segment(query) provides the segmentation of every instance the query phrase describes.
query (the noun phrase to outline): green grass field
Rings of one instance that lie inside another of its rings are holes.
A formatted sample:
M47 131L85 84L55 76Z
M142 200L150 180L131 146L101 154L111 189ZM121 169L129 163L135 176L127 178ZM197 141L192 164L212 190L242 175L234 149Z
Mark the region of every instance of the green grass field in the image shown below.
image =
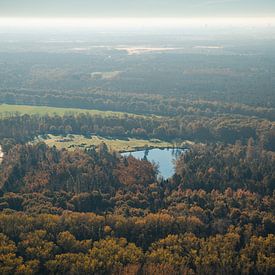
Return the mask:
M126 114L129 116L139 117L143 117L144 116L120 112L105 111L93 110L84 109L68 108L61 108L42 106L15 105L1 104L0 105L0 117L4 118L9 116L12 115L22 115L26 114L31 115L37 114L42 116L47 114L48 115L57 115L74 114L74 115L82 113L87 113L91 115L98 115L104 117L119 116L123 116Z
M127 138L129 139L118 139L106 138L98 136L93 136L89 138L79 135L69 135L65 137L61 136L47 135L46 138L40 136L33 142L43 141L49 146L55 146L59 149L66 148L64 149L74 150L78 148L83 148L81 149L88 148L94 146L98 147L101 143L105 143L108 147L110 151L124 152L133 151L138 149L149 148L162 148L173 147L173 144L171 143L155 139L147 140Z
M78 148L87 148L100 145L101 143L105 143L111 151L124 152L147 148L163 148L172 147L176 144L155 139L148 140L128 138L126 139L119 139L96 136L89 138L79 135L72 135L65 137L59 136L47 135L46 139L41 137L36 138L34 142L42 141L51 146L55 146L59 149L64 148L71 150L74 150ZM119 112L105 111L70 108L59 108L43 106L14 105L13 105L0 104L0 119L14 115L22 115L26 114L31 115L51 115L49 116L71 114L73 115L87 113L91 115L96 115L104 117L111 117L116 116L121 117L126 115L136 117L143 117L145 116ZM191 142L186 141L181 144L189 144ZM158 115L153 117L159 117Z

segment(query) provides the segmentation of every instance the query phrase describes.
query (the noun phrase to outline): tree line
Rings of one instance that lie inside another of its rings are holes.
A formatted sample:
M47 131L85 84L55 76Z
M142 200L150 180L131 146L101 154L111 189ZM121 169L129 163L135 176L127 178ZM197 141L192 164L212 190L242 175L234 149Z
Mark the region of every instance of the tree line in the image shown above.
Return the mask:
M94 134L112 137L153 138L174 142L186 140L186 139L201 142L219 142L235 144L239 139L244 145L252 137L257 144L262 144L265 149L275 151L275 127L274 123L264 120L259 120L252 118L243 118L219 117L215 119L207 118L200 118L191 116L181 117L135 116L124 114L126 115L105 117L84 113L75 115L70 114L60 115L26 115L11 114L1 119L0 124L1 129L0 136L1 142L4 148L6 143L14 141L13 143L30 141L39 135L44 135L51 134L56 135L79 134L87 136Z
M169 97L162 95L154 94L122 93L107 91L89 89L80 91L48 90L3 90L0 90L1 99L0 103L41 106L42 105L56 107L92 109L97 109L105 111L118 111L146 115L151 114L165 116L190 116L215 117L219 115L240 116L240 115L250 117L254 116L272 121L275 121L275 109L272 107L257 107L249 105L237 103L227 103L222 101L202 99L202 96L194 99L188 94L185 96L170 95Z

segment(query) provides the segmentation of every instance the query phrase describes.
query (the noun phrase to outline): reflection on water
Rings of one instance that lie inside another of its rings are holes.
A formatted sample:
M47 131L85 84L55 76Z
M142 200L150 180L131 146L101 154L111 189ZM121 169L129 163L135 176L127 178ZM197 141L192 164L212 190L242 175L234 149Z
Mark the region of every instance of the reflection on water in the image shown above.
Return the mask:
M124 156L128 156L131 155L136 158L139 159L146 159L151 162L158 164L159 170L159 175L166 179L172 176L173 176L174 172L175 172L174 165L174 160L182 153L186 151L186 149L174 148L172 149L154 149L125 153L121 154Z

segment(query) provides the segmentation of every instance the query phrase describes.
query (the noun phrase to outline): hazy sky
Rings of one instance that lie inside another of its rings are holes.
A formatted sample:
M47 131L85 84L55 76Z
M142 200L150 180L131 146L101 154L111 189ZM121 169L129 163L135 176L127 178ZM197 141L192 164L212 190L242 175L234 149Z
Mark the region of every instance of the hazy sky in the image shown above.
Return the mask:
M275 0L0 0L0 16L3 17L109 17L193 17L212 16L219 17L228 16L232 17L255 16L263 17L268 16L275 16Z

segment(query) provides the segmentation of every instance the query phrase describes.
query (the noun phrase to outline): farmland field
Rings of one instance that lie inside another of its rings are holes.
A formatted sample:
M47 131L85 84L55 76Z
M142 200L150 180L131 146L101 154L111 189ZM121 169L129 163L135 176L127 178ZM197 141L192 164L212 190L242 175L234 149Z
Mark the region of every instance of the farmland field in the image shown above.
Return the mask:
M83 114L96 115L104 117L116 116L117 117L124 116L126 113L122 112L105 111L93 110L86 109L70 108L60 108L44 106L37 106L21 105L17 105L1 104L0 107L0 117L4 118L10 116L19 114L20 115L28 114L29 115L33 115L37 114L42 116L45 115L67 115L74 114L72 115ZM127 113L128 114L127 115L135 117L143 117L141 116Z

